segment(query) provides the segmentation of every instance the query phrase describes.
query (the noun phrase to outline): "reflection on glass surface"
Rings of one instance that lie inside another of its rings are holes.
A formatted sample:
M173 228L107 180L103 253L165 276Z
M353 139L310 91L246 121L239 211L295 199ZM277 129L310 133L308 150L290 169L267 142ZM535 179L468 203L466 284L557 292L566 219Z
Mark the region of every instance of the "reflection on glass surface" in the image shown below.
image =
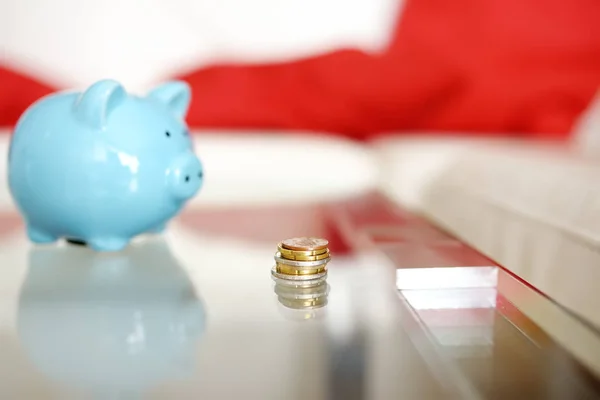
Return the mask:
M279 303L283 306L282 311L288 318L301 320L314 319L323 315L322 309L327 305L330 287L326 280L322 280L317 283L308 285L290 283L286 284L278 280L274 286L274 292L276 293Z
M563 348L545 333L518 308L504 297L504 286L499 289L409 290L400 291L401 299L409 304L427 336L446 365L445 373L458 380L464 380L463 386L482 399L599 399L600 389L597 379ZM536 304L519 303L520 307L535 307L540 310L549 310L544 305L550 301L520 282L522 292L530 292L537 297ZM583 336L578 337L571 323L572 335L570 341L582 340ZM593 354L597 347L592 345L588 351ZM567 320L563 317L557 324L564 324ZM500 277L505 276L504 272L500 271ZM567 324L559 327L562 331Z
M29 270L20 294L18 322L19 337L25 352L40 371L55 382L101 398L134 398L162 381L183 377L192 372L193 346L206 327L204 309L187 275L172 255L166 242L158 238L152 238L145 241L133 244L120 253L97 253L85 247L74 246L33 248L29 254Z

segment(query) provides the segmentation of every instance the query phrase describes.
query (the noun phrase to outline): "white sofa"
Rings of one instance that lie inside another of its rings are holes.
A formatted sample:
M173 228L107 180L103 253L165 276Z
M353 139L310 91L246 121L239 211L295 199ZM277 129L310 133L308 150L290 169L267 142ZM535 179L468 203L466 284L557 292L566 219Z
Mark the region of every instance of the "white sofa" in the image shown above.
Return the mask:
M589 323L600 329L600 186L598 182L600 163L550 144L482 141L478 142L469 141L417 140L404 138L379 142L384 156L384 169L390 173L384 183L385 191L397 201L407 205L420 212L514 273Z

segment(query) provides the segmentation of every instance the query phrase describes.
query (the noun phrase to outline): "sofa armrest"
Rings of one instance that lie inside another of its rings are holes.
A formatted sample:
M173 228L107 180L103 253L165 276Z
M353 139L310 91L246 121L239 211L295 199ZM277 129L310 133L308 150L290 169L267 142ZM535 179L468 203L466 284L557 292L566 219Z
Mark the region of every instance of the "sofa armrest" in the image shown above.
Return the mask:
M396 139L378 145L388 150L387 167L392 175L387 178L387 192L399 202L406 203L517 275L588 323L600 330L600 164L549 144L450 140L443 146L444 141L422 141ZM427 174L419 169L431 171L415 185L407 177ZM410 156L392 149L404 148ZM427 157L435 162L424 162Z

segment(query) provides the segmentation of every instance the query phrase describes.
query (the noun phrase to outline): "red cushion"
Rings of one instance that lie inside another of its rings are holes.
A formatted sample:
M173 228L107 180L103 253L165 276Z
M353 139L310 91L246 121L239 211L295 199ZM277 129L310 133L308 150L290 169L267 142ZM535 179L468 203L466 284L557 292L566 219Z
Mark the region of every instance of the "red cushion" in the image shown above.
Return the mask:
M343 49L305 59L269 65L218 65L200 69L180 77L191 83L194 93L188 119L191 127L299 129L339 132L350 137L362 139L384 132L435 130L439 131L565 138L576 120L592 99L600 84L600 2L596 0L407 0L397 28L386 51L379 55L366 54L357 50ZM54 89L6 68L0 68L0 125L12 125L30 103Z
M20 116L28 106L41 97L53 92L57 89L52 87L16 71L0 66L0 127L5 126L11 126L15 124Z
M565 137L600 85L600 3L596 0L453 0L408 0L400 22L387 51L378 57L351 50L342 50L307 59L273 65L222 65L198 70L183 76L194 88L194 97L189 117L190 124L199 127L238 127L295 128L336 131L357 138L365 138L380 132L410 130L460 131L528 136Z

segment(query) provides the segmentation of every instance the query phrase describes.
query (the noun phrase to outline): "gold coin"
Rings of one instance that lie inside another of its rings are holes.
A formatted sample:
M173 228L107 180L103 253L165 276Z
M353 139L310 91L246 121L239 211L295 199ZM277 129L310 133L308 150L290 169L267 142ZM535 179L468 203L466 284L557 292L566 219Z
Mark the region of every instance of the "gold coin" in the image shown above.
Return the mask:
M307 269L290 266L284 264L276 263L276 271L279 273L289 275L312 275L321 273L326 271L327 269L324 265L317 268Z
M299 238L294 238L283 240L281 243L282 247L290 250L307 251L321 250L326 248L328 246L328 242L326 239L311 237L301 237Z
M318 261L326 259L330 257L330 255L328 251L327 252L319 255L311 256L306 256L298 255L288 256L281 253L281 258L298 261Z
M297 255L300 256L314 256L326 253L329 250L326 248L318 250L301 251L299 250L290 250L283 247L281 243L279 243L278 247L278 251L283 255L287 257L293 257Z

